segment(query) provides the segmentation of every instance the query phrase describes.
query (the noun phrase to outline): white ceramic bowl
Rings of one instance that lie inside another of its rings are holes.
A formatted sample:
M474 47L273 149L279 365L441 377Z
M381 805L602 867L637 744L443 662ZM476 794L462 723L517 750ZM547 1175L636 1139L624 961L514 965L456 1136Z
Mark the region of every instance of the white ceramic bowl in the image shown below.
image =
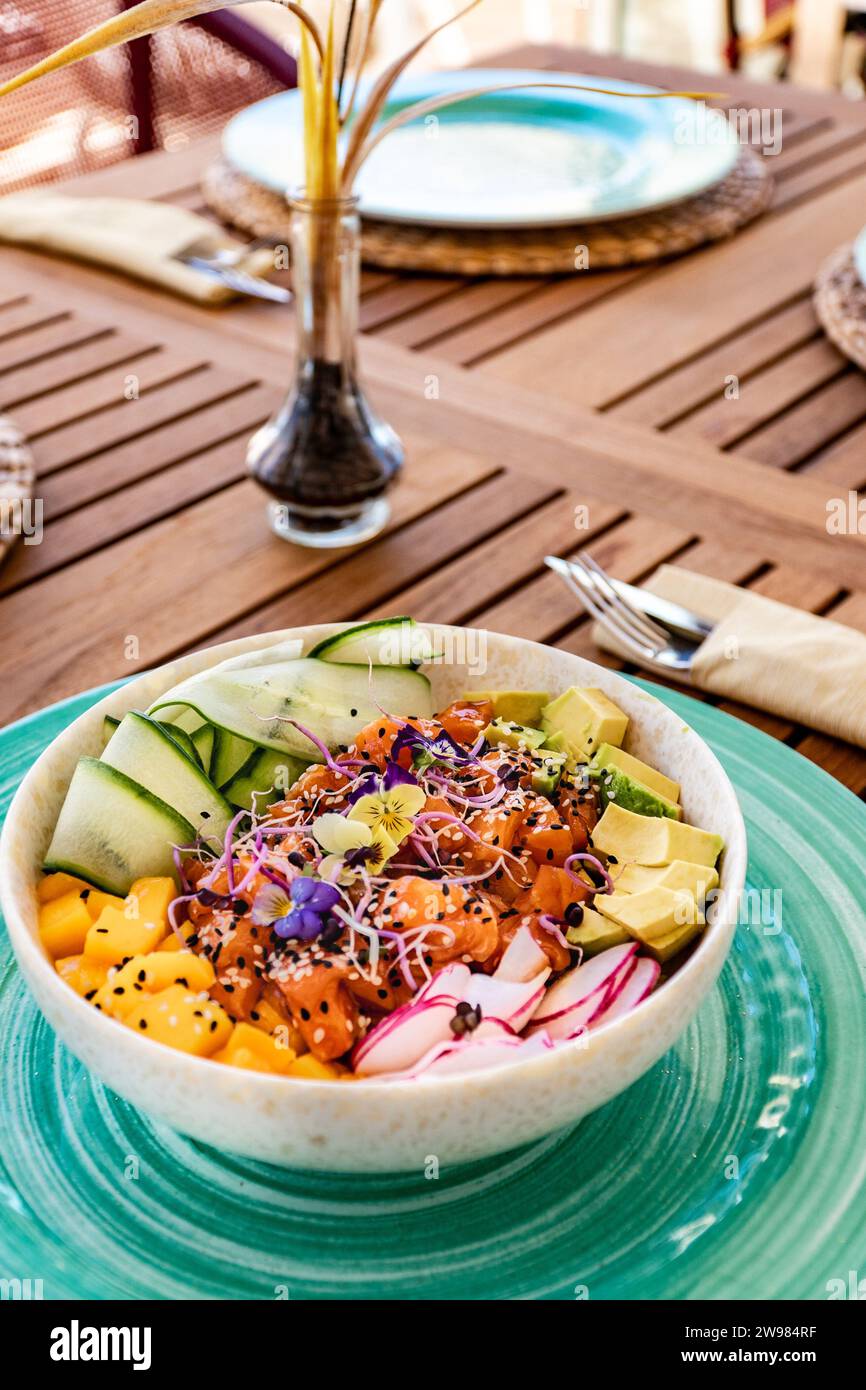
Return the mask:
M632 717L626 747L680 782L684 815L689 822L721 833L727 843L720 867L720 892L701 942L684 966L639 1008L573 1044L496 1069L420 1081L324 1083L242 1071L190 1056L147 1039L91 1008L60 980L38 940L36 890L42 860L77 758L102 751L103 716L146 706L179 680L235 654L300 636L306 648L342 625L305 627L247 638L184 657L122 687L85 712L48 747L25 778L10 809L0 845L0 896L19 965L43 1012L64 1043L112 1090L176 1129L214 1146L285 1166L350 1171L390 1171L422 1168L430 1155L450 1164L505 1151L572 1123L627 1088L663 1055L683 1030L715 982L731 944L746 867L746 834L734 790L709 747L675 713L614 673L568 653L499 634L435 627L448 662L430 670L437 709L471 688L547 689L556 693L573 684L599 686ZM481 651L487 660L483 676L475 664Z

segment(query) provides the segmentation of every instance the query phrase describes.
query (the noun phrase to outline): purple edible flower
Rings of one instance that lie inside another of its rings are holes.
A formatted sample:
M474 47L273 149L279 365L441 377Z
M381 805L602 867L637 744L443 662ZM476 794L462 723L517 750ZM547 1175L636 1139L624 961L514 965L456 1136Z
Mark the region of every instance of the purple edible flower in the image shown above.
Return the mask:
M325 925L325 920L331 910L340 900L341 895L336 887L311 877L298 877L291 883L288 894L276 884L270 883L259 891L254 902L251 920L258 925L267 925L282 939L292 938L307 942L319 936Z
M436 762L443 762L447 764L465 764L473 761L473 754L461 747L444 729L432 739L410 725L405 725L396 736L392 744L391 757L396 760L404 749L410 750L414 762L422 768L429 766Z
M386 792L397 785L406 784L417 785L417 778L412 772L405 769L392 759L388 759L385 771L380 779L373 769L362 775L356 786L348 797L349 804L353 804L364 796L377 791L382 791Z

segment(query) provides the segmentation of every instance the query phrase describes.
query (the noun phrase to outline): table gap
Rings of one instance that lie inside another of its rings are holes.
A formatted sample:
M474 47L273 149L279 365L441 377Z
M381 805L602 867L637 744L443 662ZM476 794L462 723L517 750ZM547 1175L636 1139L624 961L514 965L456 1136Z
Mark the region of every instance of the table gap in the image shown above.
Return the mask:
M23 395L5 400L5 408L14 409L54 395L60 391L80 385L114 367L123 368L152 357L161 351L160 347L155 346L135 349L119 357L108 367L98 366L64 380L60 388L54 383L46 385L38 391L30 391ZM30 438L35 439L36 435L31 433Z
M651 387L662 382L681 369L699 363L702 359L728 345L734 345L742 334L758 329L783 312L807 301L810 297L809 292L798 292L774 304L770 310L741 322L735 329L671 364L614 397L607 398L598 409L598 413L605 414L635 397ZM815 337L821 337L820 330L816 330ZM803 344L795 344L793 350Z
M68 468L89 462L132 440L143 439L169 424L174 424L192 417L203 408L202 403L197 403L187 409L179 409L167 419L159 420L151 426L138 428L131 433L115 438L105 447L72 456L53 467L43 476L57 476L65 472ZM210 407L227 402L246 392L254 389L261 383L240 381L237 385L223 389L205 404ZM47 438L52 434L101 416L117 408L114 404L83 415L74 421L47 432L42 436L36 435L31 438ZM145 395L156 395L164 388L206 373L209 366L202 366L183 373L174 382L161 384L140 398L145 400Z
M606 303L629 290L656 268L657 263L651 263L644 267L626 267L634 272L627 281L610 286L609 290L604 290L576 309L567 308L558 313L554 312L541 323L533 325L524 332L519 332L493 347L466 359L463 365L469 369L481 366L501 353L507 351L544 333L557 324L579 316L584 307L596 307L602 302ZM520 303L529 303L549 290L549 285L540 286L525 297ZM575 275L588 274L601 277L616 272L617 267L609 270L575 272ZM491 320L496 315L490 315Z
M481 479L469 481L465 487L460 487L422 514L408 517L375 539L355 549L337 564L328 565L323 562L322 567L299 577L286 587L271 593L264 604L260 602L234 616L228 624L223 623L202 633L196 638L194 648L187 645L179 647L163 657L162 661L168 661L206 644L224 640L223 634L245 628L256 616L320 580L325 575L341 569L353 562L360 555L365 555L407 530L427 522L445 508L451 506L477 491L506 476L505 469L494 469ZM364 608L347 610L347 621L353 620ZM411 583L423 577L420 573L412 576ZM376 603L389 601L389 592L386 595ZM430 566L424 568L425 575L432 572Z

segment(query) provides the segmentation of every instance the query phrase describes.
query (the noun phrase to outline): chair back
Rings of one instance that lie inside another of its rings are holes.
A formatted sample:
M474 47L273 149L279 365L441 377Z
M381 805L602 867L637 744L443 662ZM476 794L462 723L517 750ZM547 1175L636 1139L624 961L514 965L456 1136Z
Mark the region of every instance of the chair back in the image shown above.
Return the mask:
M174 149L219 129L234 111L294 84L294 60L247 22L228 14L212 16L208 25L186 23L131 47L112 49L19 90L3 101L0 153L0 193L95 170L133 155L141 146L142 123L152 135L143 144ZM120 0L64 0L62 5L39 0L0 0L0 81L33 64L78 35L108 19L124 6Z

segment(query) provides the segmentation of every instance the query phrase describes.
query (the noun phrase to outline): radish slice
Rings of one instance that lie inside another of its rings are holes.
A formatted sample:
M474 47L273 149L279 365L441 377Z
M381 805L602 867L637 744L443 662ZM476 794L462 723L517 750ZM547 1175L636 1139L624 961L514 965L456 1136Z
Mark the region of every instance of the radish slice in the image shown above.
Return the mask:
M554 1043L545 1033L538 1033L532 1039L512 1038L495 1038L478 1039L477 1032L471 1041L454 1047L443 1053L417 1074L422 1079L433 1076L456 1074L492 1068L511 1062L519 1061L551 1049Z
M505 951L499 964L492 978L521 983L531 980L547 968L548 964L546 955L534 937L529 925L523 925L517 931Z
M471 972L465 964L458 962L452 962L444 967L425 984L409 1004L440 995L454 996L459 1000L464 998L465 989L471 978Z
M480 1007L482 1015L481 1025L475 1031L476 1036L485 1036L485 1021L488 1017L504 1021L516 1032L520 1032L542 1002L545 983L550 974L549 967L527 982L515 982L481 974L472 975L465 989L464 998L468 1003Z
M565 975L548 990L541 1009L532 1022L542 1025L546 1020L556 1018L588 1002L599 993L606 994L612 985L616 983L625 967L629 966L638 949L638 942L631 942L624 945L611 948L599 954Z
M648 958L642 958L637 961L623 985L602 1011L594 1017L589 1026L595 1028L627 1013L643 1000L654 988L660 973L660 963Z
M358 1043L352 1058L353 1067L357 1075L370 1075L409 1068L434 1046L453 1038L450 1022L471 978L469 968L460 963L453 963L434 976L413 999L390 1014Z
M374 1077L378 1081L421 1079L431 1075L454 1074L490 1068L535 1055L553 1048L554 1043L546 1033L540 1032L528 1040L514 1035L478 1039L477 1032L471 1036L436 1045L411 1068Z

